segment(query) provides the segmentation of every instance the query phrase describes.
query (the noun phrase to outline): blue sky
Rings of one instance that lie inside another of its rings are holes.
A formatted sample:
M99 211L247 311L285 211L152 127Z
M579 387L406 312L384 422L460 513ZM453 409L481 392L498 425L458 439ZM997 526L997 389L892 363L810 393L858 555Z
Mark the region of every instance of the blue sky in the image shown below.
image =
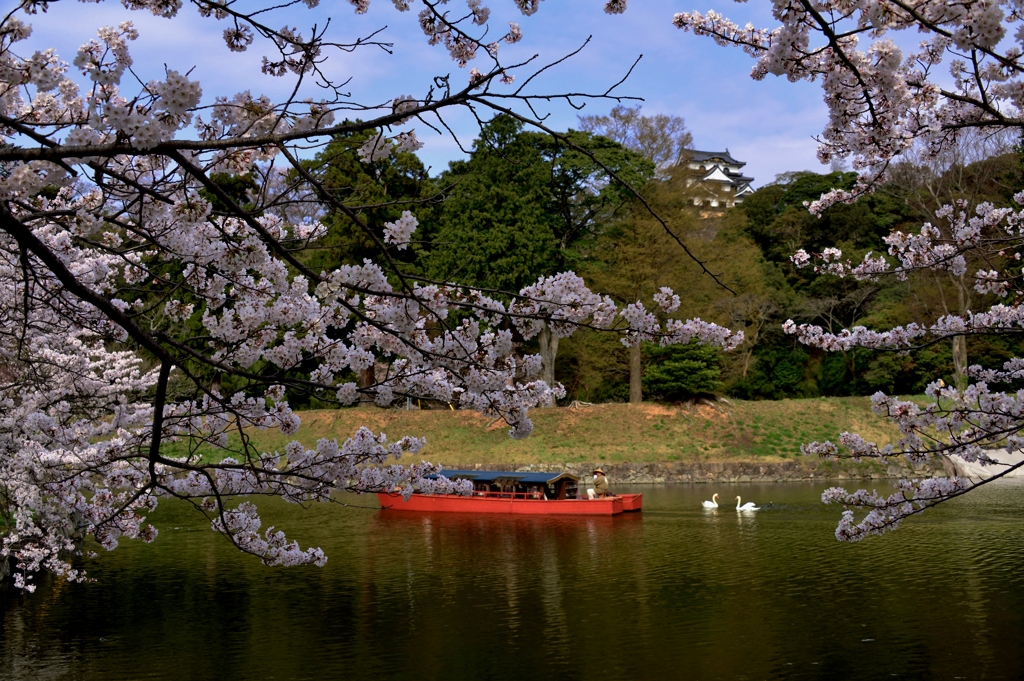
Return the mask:
M820 91L814 84L794 83L771 76L759 83L748 77L754 61L737 49L727 49L671 26L672 15L678 11L715 9L738 22L772 27L769 4L722 2L718 0L633 0L625 15L604 15L601 0L546 0L535 15L523 18L510 0L484 0L491 10L491 37L503 35L510 20L521 24L525 39L513 46L502 46L501 57L506 64L537 54L540 63L560 58L593 36L585 51L538 79L530 91L537 94L576 91L601 92L620 79L637 56L644 55L631 77L616 92L644 98L644 112L683 116L699 150L730 150L760 187L780 173L793 170L828 171L816 161L814 135L820 132L827 118ZM47 14L26 18L34 27L32 39L19 52L53 47L70 63L78 46L95 36L96 27L132 20L142 36L131 46L135 72L144 80L162 78L164 65L182 72L191 69L204 88L204 102L246 89L278 100L290 89L292 82L259 73L260 49L241 54L229 53L220 36L228 23L202 18L187 5L176 20L161 19L144 12L131 12L110 1L98 5L66 2L54 3ZM370 46L348 54L331 54L331 76L351 80L345 89L359 102L385 102L400 94L425 95L433 76L451 74L453 83L464 83L468 73L451 62L444 47L428 47L413 12L399 13L388 0L373 0L366 15L357 15L345 0L327 0L314 11L301 6L267 19L275 27L287 23L308 35L311 26L331 19L330 38L346 42L388 26L378 38L395 43L393 55ZM461 154L454 139L434 134L421 124L414 127L425 144L419 155L436 173ZM576 125L576 110L557 101L542 109L551 127L563 129ZM470 145L476 129L468 114L454 113L447 119L465 146ZM613 103L597 100L586 105L585 113L607 113ZM461 0L451 0L452 11L463 11ZM312 87L304 94L318 96Z

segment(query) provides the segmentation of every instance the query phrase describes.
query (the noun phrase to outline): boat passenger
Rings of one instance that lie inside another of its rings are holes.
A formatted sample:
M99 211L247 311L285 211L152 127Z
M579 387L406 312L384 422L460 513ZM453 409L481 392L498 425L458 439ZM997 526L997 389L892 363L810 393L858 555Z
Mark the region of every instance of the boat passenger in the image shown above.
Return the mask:
M604 498L609 496L609 485L604 471L600 467L593 470L594 480L594 490L598 498Z

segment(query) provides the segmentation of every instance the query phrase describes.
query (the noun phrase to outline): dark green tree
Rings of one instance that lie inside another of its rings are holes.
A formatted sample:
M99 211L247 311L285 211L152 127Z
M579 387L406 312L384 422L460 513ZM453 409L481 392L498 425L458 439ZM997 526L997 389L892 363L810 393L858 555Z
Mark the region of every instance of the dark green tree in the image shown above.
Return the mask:
M405 209L413 212L420 223L411 243L406 249L389 248L389 256L405 275L423 274L423 260L430 240L431 214L440 197L426 167L413 152L397 153L371 164L362 162L355 151L367 140L377 135L375 130L336 138L306 166L311 173L321 179L328 196L321 197L325 213L324 223L328 230L327 235L316 243L307 261L312 268L329 269L345 264L358 264L380 252L378 242L383 243L384 224L399 219ZM393 279L398 272L390 272Z
M760 189L744 199L739 208L747 217L747 231L770 261L787 263L794 252L802 248L810 252L820 252L826 248L842 245L862 250L878 249L883 246L882 240L892 229L910 218L910 212L903 202L885 193L877 193L863 197L854 203L833 206L817 217L808 212L805 204L814 201L832 188L852 190L858 177L854 172L836 172L824 175L803 171L780 175L775 182Z
M627 201L627 190L611 179L606 168L633 185L641 185L653 176L653 163L607 139L582 132L569 131L562 140L548 134L525 131L517 119L501 114L485 124L468 160L453 162L439 181L445 189L445 200L437 212L432 251L428 259L428 273L436 279L516 292L542 277L577 268L581 258L607 219ZM559 339L544 328L539 339L546 380L552 383Z
M688 344L662 347L652 343L644 343L643 351L647 365L643 373L643 388L646 395L666 401L675 401L689 399L701 394L714 393L722 389L719 351L715 348L692 342Z
M260 184L253 172L242 174L220 173L212 173L209 178L236 204L246 210L251 208L250 195L260 190ZM200 196L209 202L215 214L230 214L230 208L220 197L204 188L199 191Z
M828 174L797 172L780 175L775 182L756 191L732 212L737 228L749 236L758 247L762 255L760 292L751 298L737 321L743 323L752 343L738 354L742 366L729 357L727 393L748 399L761 398L808 397L823 394L862 394L870 391L863 375L870 370L868 358L855 352L823 357L796 344L778 329L787 319L821 325L836 332L852 325L884 324L900 314L905 293L896 282L860 282L854 279L815 274L811 268L797 269L789 259L799 248L815 254L836 246L856 262L866 251L885 252L883 237L910 217L905 203L883 192L863 197L853 204L832 206L819 217L809 214L805 204L832 188L852 189L856 181L856 173L835 172ZM871 374L877 381L891 373L892 365L883 371L881 365Z
M538 275L545 276L574 267L606 216L620 208L628 196L628 190L613 182L602 164L631 185L641 185L653 175L652 163L605 138L570 130L564 139L592 154L600 163L548 134L524 131L521 122L503 114L485 124L468 160L452 162L440 180L445 189L445 201L435 216L438 224L428 269L437 278L514 292L536 281Z

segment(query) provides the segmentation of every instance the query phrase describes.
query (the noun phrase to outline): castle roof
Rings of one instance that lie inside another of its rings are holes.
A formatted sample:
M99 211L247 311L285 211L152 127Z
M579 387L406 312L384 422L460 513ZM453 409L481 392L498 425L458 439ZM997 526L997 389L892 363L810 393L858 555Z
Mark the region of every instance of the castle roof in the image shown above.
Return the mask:
M725 151L707 151L689 150L686 152L692 162L702 162L716 160L732 165L742 166L747 164L732 158L727 148Z

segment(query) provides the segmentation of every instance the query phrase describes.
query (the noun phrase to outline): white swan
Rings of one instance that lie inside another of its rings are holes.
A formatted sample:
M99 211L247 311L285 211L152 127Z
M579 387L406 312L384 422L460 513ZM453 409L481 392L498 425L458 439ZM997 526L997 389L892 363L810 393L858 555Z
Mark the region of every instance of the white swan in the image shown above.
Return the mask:
M760 507L756 506L753 502L747 502L746 504L740 505L741 497L737 495L736 500L737 500L736 511L753 511L760 510Z
M708 509L718 508L719 504L715 501L720 494L714 493L711 501L702 501L703 508L710 508Z

